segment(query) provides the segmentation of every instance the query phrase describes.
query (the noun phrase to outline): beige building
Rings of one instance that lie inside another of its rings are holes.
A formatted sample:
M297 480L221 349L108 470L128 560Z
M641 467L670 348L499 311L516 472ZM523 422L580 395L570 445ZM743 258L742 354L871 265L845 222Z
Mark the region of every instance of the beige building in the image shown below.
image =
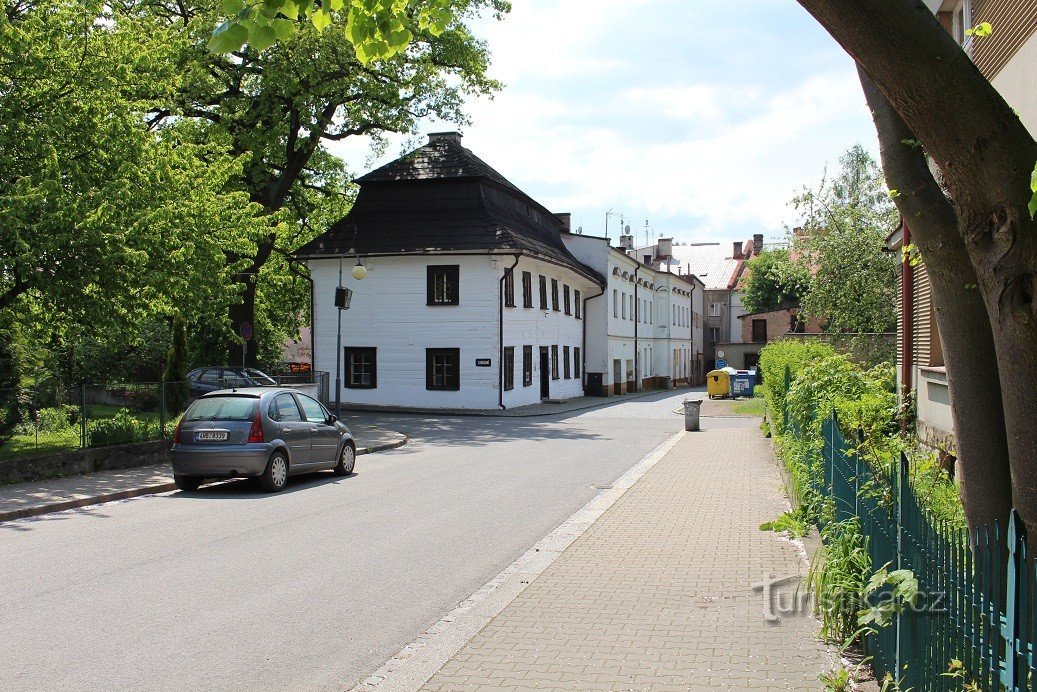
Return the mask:
M1037 135L1037 2L1029 0L925 0L928 7L968 53L982 73L1002 95L1032 134ZM900 309L898 314L897 347L898 380L903 391L914 391L917 408L917 434L934 447L954 439L950 395L928 277L924 264L911 265L907 260L902 263L899 278ZM981 38L968 36L966 30L986 21L993 27L993 34ZM888 238L889 247L898 251L904 244L905 228L900 228Z

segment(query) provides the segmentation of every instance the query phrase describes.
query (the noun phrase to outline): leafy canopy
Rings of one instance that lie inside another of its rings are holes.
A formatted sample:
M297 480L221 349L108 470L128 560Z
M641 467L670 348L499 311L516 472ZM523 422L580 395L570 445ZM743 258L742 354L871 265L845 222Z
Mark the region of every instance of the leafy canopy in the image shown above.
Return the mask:
M748 275L744 286L743 305L747 312L755 313L787 307L798 306L807 292L810 281L809 269L792 261L789 250L764 250L748 262Z

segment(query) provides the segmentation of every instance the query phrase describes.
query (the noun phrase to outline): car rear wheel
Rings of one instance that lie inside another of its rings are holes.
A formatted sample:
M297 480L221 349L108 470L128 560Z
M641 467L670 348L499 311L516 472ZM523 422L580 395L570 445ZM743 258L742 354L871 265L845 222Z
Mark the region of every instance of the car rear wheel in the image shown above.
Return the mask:
M284 488L287 482L289 465L288 459L284 452L278 451L272 455L263 473L260 477L260 483L263 490L267 492L277 492Z
M335 474L341 476L349 476L353 471L355 466L356 450L352 444L346 443L343 447L337 466L333 469Z
M199 477L174 474L174 482L177 488L182 491L193 491L198 489L201 484L203 479Z

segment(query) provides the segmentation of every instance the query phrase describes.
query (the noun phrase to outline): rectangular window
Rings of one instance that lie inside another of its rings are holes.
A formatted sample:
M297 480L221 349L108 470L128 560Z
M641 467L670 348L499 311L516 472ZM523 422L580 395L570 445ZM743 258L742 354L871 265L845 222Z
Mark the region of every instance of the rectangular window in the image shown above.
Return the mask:
M427 306L459 305L459 265L429 265L427 269Z
M510 390L514 389L514 347L505 347L503 357L504 390Z
M627 302L626 295L624 292L622 295L622 319L627 319Z
M539 287L540 309L544 310L548 310L547 285L547 281L545 276L541 275L539 277Z
M514 278L513 271L506 271L504 279L504 305L507 307L515 307L515 301Z
M441 348L433 349L426 349L426 390L451 390L455 391L460 389L460 348Z
M710 302L710 316L720 316L720 303L716 302Z
M557 345L551 345L551 376L553 380L559 380L559 349Z
M649 324L654 323L654 303L651 301L649 301L648 318Z
M533 378L532 372L533 368L533 348L530 344L523 346L523 386L532 386Z
M367 389L376 388L376 349L367 347L345 347L345 361L346 365L345 384L346 388Z
M581 369L582 365L581 354L581 347L574 347L574 351L573 364L574 375L576 379L581 379Z
M559 303L559 296L558 283L557 279L551 279L551 305L553 311L559 311L560 308Z
M710 327L709 332L710 342L715 343L719 341L720 331L719 327Z
M571 298L570 287L567 285L563 285L563 292L564 312L567 316L572 314L571 303Z
M582 312L581 293L579 290L575 290L574 293L575 315L576 319L582 319Z
M571 379L570 354L570 346L564 346L562 355L563 359L564 379Z
M532 281L530 272L522 272L522 279L523 303L523 308L532 308L533 306Z
M617 319L619 316L619 295L617 290L613 288L613 316Z
M635 317L634 302L634 298L632 294L628 295L629 303L629 321L633 321Z

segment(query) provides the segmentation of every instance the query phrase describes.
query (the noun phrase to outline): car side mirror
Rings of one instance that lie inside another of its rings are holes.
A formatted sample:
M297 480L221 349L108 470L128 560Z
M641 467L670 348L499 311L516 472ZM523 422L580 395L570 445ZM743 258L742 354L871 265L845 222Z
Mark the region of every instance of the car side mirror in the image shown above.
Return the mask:
M331 425L338 421L338 417L334 414L330 414L327 420L327 424Z

